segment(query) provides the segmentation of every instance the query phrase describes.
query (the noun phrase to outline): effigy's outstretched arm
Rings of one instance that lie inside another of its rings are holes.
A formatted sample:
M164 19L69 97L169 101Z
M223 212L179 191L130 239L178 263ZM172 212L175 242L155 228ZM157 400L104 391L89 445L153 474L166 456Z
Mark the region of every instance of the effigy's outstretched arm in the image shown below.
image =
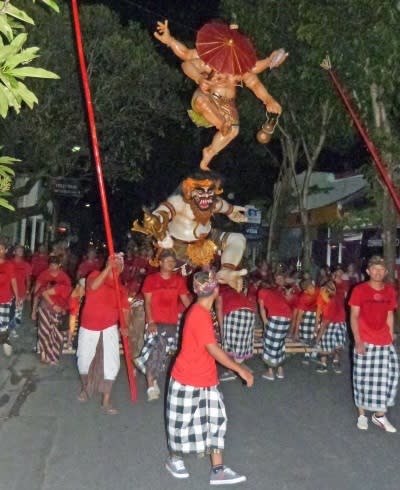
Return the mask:
M185 61L196 58L197 56L197 51L194 49L189 49L186 45L181 42L177 40L171 35L168 25L168 19L163 22L159 21L157 23L156 30L154 33L154 37L167 46L171 48L175 55L182 60Z
M266 69L270 69L275 68L281 65L287 58L289 54L285 50L281 48L282 49L275 50L267 57L256 62L255 66L251 69L251 73L258 74L266 70Z
M272 96L257 76L256 74L252 73L248 73L244 75L243 80L246 86L253 92L255 96L263 102L268 112L277 114L281 114L282 110L281 106Z
M221 198L218 198L216 204L215 212L218 213L224 214L232 221L238 223L242 223L247 221L247 217L245 215L245 208L241 206L231 204Z

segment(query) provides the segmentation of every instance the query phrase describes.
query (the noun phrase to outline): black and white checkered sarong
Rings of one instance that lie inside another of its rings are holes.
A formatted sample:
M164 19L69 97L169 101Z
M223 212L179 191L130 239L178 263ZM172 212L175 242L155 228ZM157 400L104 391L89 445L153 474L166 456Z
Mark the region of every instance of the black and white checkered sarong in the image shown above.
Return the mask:
M305 342L310 342L314 337L314 331L315 325L316 313L311 311L305 311L302 318L299 329L299 339Z
M227 418L222 395L217 386L201 388L184 385L171 378L169 383L166 406L166 422L168 445L171 452L178 453L204 453L215 449L224 450L224 440L227 424Z
M134 362L137 368L145 375L149 369L152 375L157 379L161 372L163 372L168 368L167 364L168 356L172 355L177 351L179 336L179 329L172 325L164 324L158 324L157 327L158 331L154 334L145 333L144 344L139 356L135 358ZM147 366L150 358L151 366Z
M222 344L223 348L228 355L235 357L235 359L247 359L253 357L254 336L255 313L247 309L240 309L231 312L224 317L223 326L223 340Z
M394 405L398 382L399 374L399 364L397 354L393 345L380 346L366 343L365 346L366 351L364 355L357 354L354 350L353 381L353 386L354 398L356 406L371 411L380 411L385 412L387 408Z
M320 342L319 349L322 352L328 353L332 353L336 350L341 348L346 344L347 328L345 322L331 322L328 326L326 331L322 337Z
M8 339L9 329L10 319L11 303L2 303L4 304L0 304L0 344L5 343L6 343Z
M290 325L290 318L277 316L268 317L268 319L264 331L263 353L262 357L263 359L270 367L276 367L282 364L285 359L285 341Z

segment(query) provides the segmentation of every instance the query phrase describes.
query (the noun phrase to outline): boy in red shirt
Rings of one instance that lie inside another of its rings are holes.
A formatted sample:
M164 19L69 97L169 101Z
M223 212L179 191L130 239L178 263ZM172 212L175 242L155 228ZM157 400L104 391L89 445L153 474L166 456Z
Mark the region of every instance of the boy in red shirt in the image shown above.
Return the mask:
M340 353L344 346L347 332L346 321L346 317L343 297L340 291L338 293L334 281L329 281L321 287L319 296L317 300L316 329L316 345L320 353L320 364L317 368L317 372L323 374L328 372L327 361L329 356L332 358L333 369L336 374L341 374L340 359Z
M351 307L351 326L354 337L353 390L355 403L358 408L359 415L357 423L357 427L362 430L368 430L368 419L365 414L366 410L373 411L372 422L379 427L388 432L396 432L396 428L390 423L386 416L387 408L394 405L398 385L399 369L398 358L393 343L394 310L397 306L396 293L392 286L384 282L387 271L383 257L377 256L372 256L368 263L367 272L369 276L369 281L356 285L352 291L349 303Z
M294 319L294 329L293 340L297 341L300 340L305 343L310 344L314 338L318 291L314 283L311 279L303 279L300 283L300 287L302 291L298 298L296 306L296 316ZM308 365L310 357L310 353L305 353L303 363Z
M281 287L264 282L264 286L259 290L258 297L258 302L260 314L264 325L263 360L268 366L267 372L262 375L262 378L271 381L275 379L274 371L276 368L276 376L279 380L284 378L284 371L282 365L285 360L285 340L289 330L291 322L292 310L289 304L286 291Z
M198 299L187 314L183 330L182 345L171 372L166 403L166 416L167 438L170 455L166 465L167 470L176 478L188 478L189 474L185 467L181 454L194 453L203 454L210 451L212 467L209 481L211 485L233 484L245 481L247 477L238 474L223 464L223 451L227 420L224 403L218 387L218 379L216 361L239 375L250 388L254 380L253 375L245 368L231 359L218 345L216 340L210 311L218 294L218 285L214 273L199 272L194 275L193 288Z
M239 292L227 285L224 284L219 287L219 295L216 300L216 312L218 321L222 334L222 346L224 351L237 362L241 363L247 359L253 358L254 344L254 327L255 321L256 303L251 301L243 292ZM237 378L236 374L230 371L226 371L220 375L220 381L229 381Z

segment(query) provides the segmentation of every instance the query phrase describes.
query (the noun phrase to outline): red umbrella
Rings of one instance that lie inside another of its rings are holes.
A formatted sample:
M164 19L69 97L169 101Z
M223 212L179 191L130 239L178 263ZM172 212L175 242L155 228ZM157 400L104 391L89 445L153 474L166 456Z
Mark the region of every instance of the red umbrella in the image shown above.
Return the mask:
M242 75L253 68L257 60L255 49L250 40L236 29L226 24L213 22L205 24L197 33L196 42L196 48L200 57L205 63L218 72L236 75Z

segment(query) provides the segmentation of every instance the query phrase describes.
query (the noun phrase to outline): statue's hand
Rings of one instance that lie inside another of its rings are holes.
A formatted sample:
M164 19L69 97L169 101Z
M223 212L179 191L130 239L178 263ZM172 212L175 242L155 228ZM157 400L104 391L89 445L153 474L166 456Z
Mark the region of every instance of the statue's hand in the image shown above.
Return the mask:
M272 99L265 104L266 108L266 111L269 113L278 114L280 115L282 111L282 108L280 104L275 100L271 98Z
M157 241L157 244L160 248L167 249L173 248L174 243L172 237L171 237L168 232L163 240L161 240Z
M228 216L229 219L234 222L239 223L247 222L247 218L245 214L245 208L241 206L236 206L235 204L232 211Z
M168 20L163 21L165 22L158 21L157 24L156 31L154 32L154 36L161 42L166 45L169 45L172 39L172 37L169 30L168 24Z
M289 53L282 48L273 51L268 58L269 60L269 68L271 69L280 66L287 58L289 54Z

